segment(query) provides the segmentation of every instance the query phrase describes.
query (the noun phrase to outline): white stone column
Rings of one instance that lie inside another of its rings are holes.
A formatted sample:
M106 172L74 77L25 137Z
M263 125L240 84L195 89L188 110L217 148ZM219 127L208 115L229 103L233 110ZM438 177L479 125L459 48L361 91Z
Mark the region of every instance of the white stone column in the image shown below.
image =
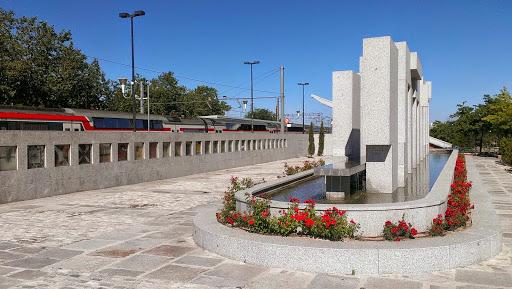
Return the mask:
M363 55L361 61L361 116L361 152L366 154L366 182L367 192L392 193L397 187L398 157L398 95L398 51L390 36L385 37L363 39Z
M411 156L411 160L412 168L416 168L418 163L418 131L417 127L418 123L418 99L417 101L418 96L417 91L416 91L412 100L411 115L412 122L411 127L411 149L412 153Z
M398 168L397 183L398 187L404 187L407 175L409 171L408 165L409 161L409 130L409 103L408 99L411 86L410 63L410 52L406 42L397 42L395 44L398 50L398 104L397 108L398 114L398 162Z
M335 71L332 75L332 82L333 120L332 124L333 148L333 156L360 162L360 75L351 71Z
M420 103L419 101L421 115L420 124L420 131L421 135L420 144L420 160L424 160L428 153L426 146L428 142L427 137L428 121L427 117L428 97L428 85L423 79L420 83Z

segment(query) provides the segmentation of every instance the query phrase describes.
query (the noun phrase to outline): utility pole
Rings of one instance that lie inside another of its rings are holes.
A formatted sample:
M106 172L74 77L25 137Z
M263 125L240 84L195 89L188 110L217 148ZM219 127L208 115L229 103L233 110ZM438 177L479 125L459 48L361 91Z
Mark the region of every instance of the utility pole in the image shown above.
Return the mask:
M307 82L303 82L305 83L298 83L298 85L302 86L302 123L303 133L305 133L305 104L304 93L304 87L310 84Z
M249 65L250 65L250 79L251 103L251 131L253 134L254 130L253 120L254 118L254 110L253 91L253 65L258 64L261 62L259 61L247 61L243 63Z
M284 101L284 66L281 65L280 68L280 90L281 106L280 113L281 129L281 133L284 133L285 131L285 120Z

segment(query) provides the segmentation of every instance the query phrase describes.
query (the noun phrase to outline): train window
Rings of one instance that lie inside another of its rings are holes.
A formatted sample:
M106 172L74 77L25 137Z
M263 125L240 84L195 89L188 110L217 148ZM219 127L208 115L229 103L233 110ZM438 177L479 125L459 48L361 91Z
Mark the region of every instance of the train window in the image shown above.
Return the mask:
M4 171L17 170L17 147L15 146L0 146L0 171Z
M170 142L163 142L162 144L163 152L163 156L161 157L165 158L170 156Z
M150 121L151 125L151 128L154 129L163 129L163 122L159 120L152 120Z
M145 120L137 119L136 122L136 128L138 129L142 129L146 128L147 130L147 122L143 121Z
M126 129L132 128L131 122L130 119L117 119L117 128L121 128Z
M62 166L69 166L70 164L69 156L70 152L70 145L68 144L66 145L55 145L54 148L54 152L55 160L54 158L55 167Z
M226 141L222 140L224 141L221 141L220 146L220 151L221 153L225 153L226 149Z
M99 144L99 159L100 163L104 163L111 162L111 144L109 143L103 143Z
M235 140L234 147L234 151L236 152L240 151L239 150L240 141L239 140Z
M102 118L97 118L93 117L93 124L95 128L106 128L105 125L104 119Z
M43 145L30 145L28 146L27 147L27 153L28 169L38 168L42 168L45 167L45 146Z
M187 156L191 156L192 154L192 143L191 141L187 141L185 145L185 155Z
M202 142L200 141L196 141L195 144L195 155L201 155L202 153Z
M143 160L144 158L144 143L142 142L136 142L134 145L134 159L137 160Z
M150 142L149 145L149 157L150 159L154 159L158 157L158 142Z
M174 148L175 153L175 157L180 157L182 154L182 143L180 142L175 142L175 150Z
M128 159L128 150L129 144L127 143L118 143L118 161L127 161Z
M217 141L213 141L213 153L216 154L218 153L218 148L219 142Z
M210 149L211 151L210 145L211 147L211 142L209 141L205 141L205 148L204 152L205 154L209 154L211 153Z
M79 163L80 165L85 164L90 164L91 162L91 157L92 145L90 144L79 144L78 148L79 154Z

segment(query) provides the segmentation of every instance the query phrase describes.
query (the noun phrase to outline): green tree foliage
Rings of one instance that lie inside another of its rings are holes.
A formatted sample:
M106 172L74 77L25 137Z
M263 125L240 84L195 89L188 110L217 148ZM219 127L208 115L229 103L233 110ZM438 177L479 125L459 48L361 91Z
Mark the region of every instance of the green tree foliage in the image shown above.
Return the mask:
M314 132L313 129L313 123L311 122L308 130L308 134L309 138L308 139L309 143L308 148L308 154L309 156L313 156L315 152Z
M451 115L449 120L444 122L438 121L434 122L430 131L432 136L449 142L460 147L471 148L480 147L480 151L485 147L494 147L500 144L500 140L512 136L512 97L505 87L499 93L493 96L489 95L484 95L482 104L473 106L469 106L464 103L458 105L455 113Z
M502 162L508 165L512 165L512 138L505 138L501 140L500 145L500 153L502 156Z
M254 114L253 114L250 112L247 113L245 117L248 118L258 119L265 120L271 120L275 121L276 120L276 116L275 113L268 109L262 108L256 108L258 109L254 109Z
M69 107L102 108L105 97L109 92L109 84L95 59L89 64L85 55L73 45L70 31L56 32L52 25L33 17L24 17L16 18L13 12L0 9L0 104L9 105L41 106L48 107Z
M324 126L323 121L321 123L319 135L319 139L318 150L317 154L318 156L322 156L323 154L324 148L325 134L325 130Z
M132 108L132 100L122 96L117 81L107 80L97 60L87 63L87 58L79 49L74 48L70 31L56 32L53 26L34 17L15 17L14 13L0 8L0 105L18 105L38 107L63 107L112 110L129 112ZM178 116L192 117L200 115L223 114L231 107L224 102L219 100L216 89L208 86L199 86L190 90L179 84L172 72L166 72L151 80L147 80L137 75L137 83L150 83L151 113L165 115L174 114ZM137 84L136 89L138 95L140 88Z

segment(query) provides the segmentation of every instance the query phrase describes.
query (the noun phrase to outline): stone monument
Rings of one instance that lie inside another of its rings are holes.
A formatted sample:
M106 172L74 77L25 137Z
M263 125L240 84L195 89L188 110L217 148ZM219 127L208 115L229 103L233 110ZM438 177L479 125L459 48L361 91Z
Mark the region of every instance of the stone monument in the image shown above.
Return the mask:
M428 156L429 140L429 104L431 97L431 82L424 79L420 60L417 53L409 50L406 42L395 42L388 36L363 39L363 48L359 72L349 71L335 71L332 75L332 102L314 96L319 101L332 107L333 111L332 133L333 157L342 161L366 166L366 192L392 193L399 187L405 187L408 175Z

